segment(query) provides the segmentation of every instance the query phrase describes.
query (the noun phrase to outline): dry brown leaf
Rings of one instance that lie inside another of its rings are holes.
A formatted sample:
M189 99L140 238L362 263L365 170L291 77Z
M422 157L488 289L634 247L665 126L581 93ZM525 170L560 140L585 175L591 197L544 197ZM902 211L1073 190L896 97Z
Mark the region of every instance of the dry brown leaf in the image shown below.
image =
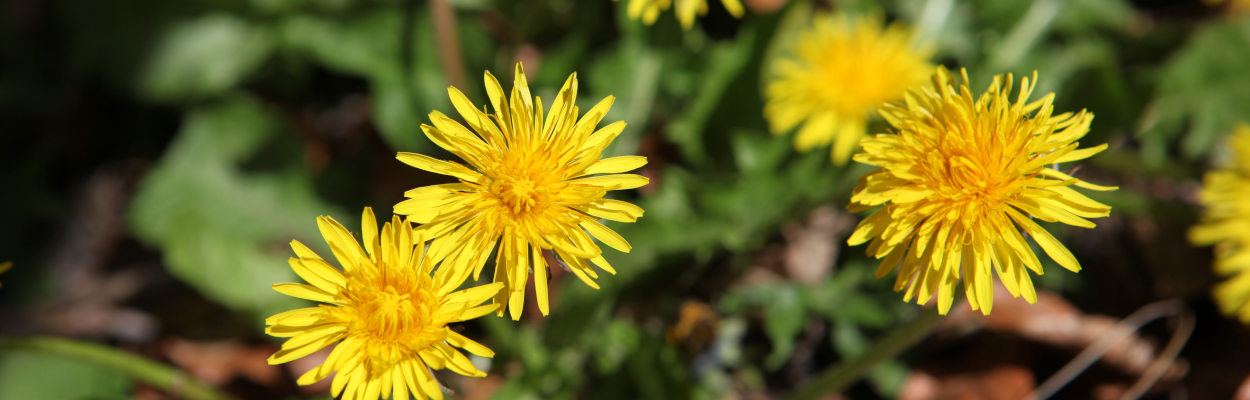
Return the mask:
M199 380L213 386L223 386L238 376L269 387L276 387L281 384L281 367L269 365L266 360L277 349L269 345L248 346L236 341L197 342L173 337L164 343L164 351L173 363Z
M898 400L1018 400L1024 398L1033 390L1035 383L1032 373L1029 369L1015 365L1000 365L991 369L945 376L940 379L920 370L913 371L905 381L898 396Z
M1013 298L1004 286L996 282L993 313L985 317L978 311L971 310L966 306L956 307L950 322L961 324L974 324L999 332L1017 335L1021 337L1061 348L1078 351L1093 343L1103 336L1111 333L1113 329L1124 329L1116 325L1119 319L1106 316L1085 314L1062 298L1050 292L1039 291L1037 304L1030 304L1021 298ZM1128 373L1135 375L1142 373L1156 356L1156 344L1134 333L1117 344L1099 361ZM1182 374L1184 364L1178 362L1178 366L1164 377L1164 381L1177 378Z
M786 274L796 281L811 285L823 283L831 272L834 262L838 255L840 238L854 223L853 218L837 211L828 204L814 210L803 225L793 223L786 226L782 232L787 242L784 254L784 263Z
M717 327L719 323L719 315L708 304L695 300L685 300L681 307L678 320L666 330L665 335L668 342L677 346L689 355L695 354L701 351L715 339Z

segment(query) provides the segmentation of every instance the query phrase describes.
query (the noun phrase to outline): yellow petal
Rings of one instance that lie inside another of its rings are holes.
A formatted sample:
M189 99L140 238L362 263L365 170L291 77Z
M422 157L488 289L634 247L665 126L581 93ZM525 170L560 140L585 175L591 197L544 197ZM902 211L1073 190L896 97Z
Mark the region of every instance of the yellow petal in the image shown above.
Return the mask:
M609 246L619 251L629 253L632 248L624 238L614 231L600 223L593 220L585 220L579 225L588 231L593 236Z
M468 338L448 329L446 341L451 345L461 348L473 354L483 357L492 357L496 354L492 350Z
M588 168L584 172L585 175L622 173L634 170L643 166L647 163L646 157L638 156L620 156L600 160Z
M290 296L308 300L329 303L335 302L335 296L323 290L313 286L305 284L291 283L281 283L272 285L273 289L279 292Z
M1015 222L1025 229L1052 259L1065 268L1077 273L1081 269L1079 263L1066 247L1064 246L1050 234L1031 220L1015 211L1009 209L1008 213Z
M1097 154L1107 149L1109 145L1104 143L1104 144L1090 148L1075 150L1055 160L1056 163L1061 163L1082 160Z
M457 163L435 159L431 157L415 153L399 152L396 158L402 162L416 168L430 172L454 177L471 182L478 182L483 176Z
M615 175L608 175L585 178L568 181L570 185L586 185L603 187L609 190L621 190L632 189L647 185L650 179L639 175L629 174L617 174Z

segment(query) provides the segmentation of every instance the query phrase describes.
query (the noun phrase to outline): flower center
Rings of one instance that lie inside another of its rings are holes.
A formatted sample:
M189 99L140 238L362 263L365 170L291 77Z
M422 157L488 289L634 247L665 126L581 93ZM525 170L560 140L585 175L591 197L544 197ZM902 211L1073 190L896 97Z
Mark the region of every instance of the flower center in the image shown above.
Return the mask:
M503 208L509 210L513 219L525 219L542 214L554 203L558 191L554 174L542 168L544 163L517 163L511 166L506 165L494 174L494 179L489 188L489 192L497 199Z
M891 43L876 43L872 46L866 46L861 43L852 43L853 38L846 38L829 48L835 50L817 66L819 76L826 77L813 86L826 104L846 115L856 115L866 113L885 102L901 98L908 87L924 82L929 70L925 60L906 47L900 47ZM865 38L854 38L861 41Z
M363 301L359 308L361 330L373 339L382 342L405 343L409 337L422 331L429 321L429 295L422 290L407 292L390 285L372 291L361 296Z

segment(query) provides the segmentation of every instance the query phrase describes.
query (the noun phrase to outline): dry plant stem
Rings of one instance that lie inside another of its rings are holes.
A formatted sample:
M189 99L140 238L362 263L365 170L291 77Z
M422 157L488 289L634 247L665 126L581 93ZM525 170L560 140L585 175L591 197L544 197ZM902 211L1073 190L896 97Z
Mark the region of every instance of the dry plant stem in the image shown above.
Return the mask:
M445 73L451 85L463 91L468 89L465 86L464 64L459 43L455 11L447 0L430 0L429 4L441 63Z
M1097 341L1090 345L1065 366L1036 388L1026 399L1044 400L1053 395L1114 347L1121 341L1131 335L1147 323L1159 318L1181 314L1185 308L1181 300L1173 299L1152 303L1144 306L1118 323Z
M112 348L91 343L51 337L32 337L19 339L0 339L0 350L23 350L50 353L90 362L123 372L137 380L165 391L175 397L191 400L230 400L234 398L198 382L176 369L157 362Z
M1134 400L1139 398L1159 380L1169 369L1174 363L1177 357L1189 339L1195 327L1195 316L1190 312L1184 312L1180 317L1175 332L1164 349L1138 380L1120 399L1125 400Z
M882 339L875 343L861 356L827 370L806 385L797 389L788 400L812 400L820 398L826 394L840 392L844 390L879 363L894 357L931 333L943 319L935 307L930 307L908 322L895 328Z

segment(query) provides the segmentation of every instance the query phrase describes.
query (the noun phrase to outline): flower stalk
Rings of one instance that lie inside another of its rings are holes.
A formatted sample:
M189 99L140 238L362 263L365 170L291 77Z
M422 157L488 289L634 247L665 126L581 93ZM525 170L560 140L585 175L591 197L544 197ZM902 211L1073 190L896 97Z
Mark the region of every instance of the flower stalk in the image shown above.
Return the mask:
M844 363L828 369L802 387L798 388L787 400L815 400L826 394L844 391L880 362L891 359L929 335L943 319L936 307L929 307L910 321L895 328L861 355Z

